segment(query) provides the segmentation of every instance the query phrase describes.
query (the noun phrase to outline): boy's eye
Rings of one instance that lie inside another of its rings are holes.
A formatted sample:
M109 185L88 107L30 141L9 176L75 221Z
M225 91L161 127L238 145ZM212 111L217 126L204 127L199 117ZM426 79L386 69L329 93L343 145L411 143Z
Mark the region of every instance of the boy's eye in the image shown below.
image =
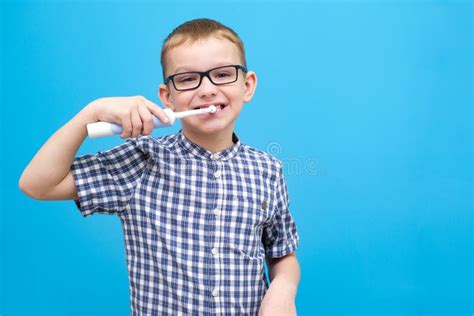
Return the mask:
M181 83L193 82L194 81L198 79L194 76L190 76L188 77L181 77L177 80Z
M214 77L219 78L225 78L230 76L230 74L226 72L220 72L214 75L216 76Z

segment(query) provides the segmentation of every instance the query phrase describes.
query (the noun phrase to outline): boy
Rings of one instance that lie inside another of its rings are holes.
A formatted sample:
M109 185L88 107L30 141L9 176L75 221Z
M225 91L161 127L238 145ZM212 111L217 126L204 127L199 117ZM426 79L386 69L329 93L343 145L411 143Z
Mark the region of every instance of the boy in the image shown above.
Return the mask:
M19 183L21 190L33 198L45 200L73 199L84 217L96 213L117 214L122 222L130 285L131 315L296 315L295 298L300 275L298 262L294 254L299 240L295 224L288 210L289 202L281 164L276 158L242 143L234 132L234 124L244 104L251 100L256 87L256 73L247 70L243 43L233 30L213 20L197 19L179 25L165 40L161 55L164 83L159 86L159 98L166 107L178 112L214 104L220 108L216 113L189 117L182 120L182 129L176 134L155 138L149 135L152 130L151 114L166 122L166 116L159 106L140 96L132 97L101 98L93 101L53 135L39 151L24 171ZM131 138L119 146L104 152L74 158L87 133L86 124L98 121L116 122L124 127L122 138ZM268 287L264 272L264 259L267 260L271 282Z

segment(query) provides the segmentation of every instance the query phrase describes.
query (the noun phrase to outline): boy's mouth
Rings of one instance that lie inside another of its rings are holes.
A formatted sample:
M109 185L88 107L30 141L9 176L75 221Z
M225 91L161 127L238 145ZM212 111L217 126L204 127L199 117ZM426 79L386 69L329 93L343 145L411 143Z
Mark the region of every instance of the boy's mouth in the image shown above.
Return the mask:
M214 117L219 117L225 113L224 111L228 104L220 103L216 103L212 104L198 106L195 106L190 109L194 110L201 109L205 109L213 105L217 108L217 111L213 113L205 113L197 115L196 117L203 119L206 119Z
M222 110L228 105L223 103L217 104L218 103L212 105L216 105L214 106L216 106L218 111L221 110ZM192 110L198 109L207 108L210 106L213 104L209 104L210 105L196 106L192 107Z

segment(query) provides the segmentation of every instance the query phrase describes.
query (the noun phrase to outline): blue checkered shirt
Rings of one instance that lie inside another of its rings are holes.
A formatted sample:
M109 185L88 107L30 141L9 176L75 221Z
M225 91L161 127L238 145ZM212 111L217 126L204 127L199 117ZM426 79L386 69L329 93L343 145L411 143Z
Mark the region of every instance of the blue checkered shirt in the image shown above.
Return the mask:
M119 216L123 229L130 286L131 315L257 315L260 304L269 286L265 274L264 266L265 258L280 257L296 251L299 239L295 223L289 211L289 199L280 161L264 152L241 143L237 135L233 134L234 146L214 154L187 139L180 129L178 133L162 137L144 136L129 140L109 150L92 155L85 155L75 158L71 167L79 198L75 203L84 217L97 213L114 214Z

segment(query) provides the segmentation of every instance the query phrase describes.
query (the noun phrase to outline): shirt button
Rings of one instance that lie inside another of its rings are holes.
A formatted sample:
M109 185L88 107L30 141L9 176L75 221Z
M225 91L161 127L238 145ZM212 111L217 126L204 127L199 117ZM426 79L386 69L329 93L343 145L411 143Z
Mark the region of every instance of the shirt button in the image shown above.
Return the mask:
M217 297L219 294L219 290L218 289L214 289L212 292L212 296Z
M221 176L221 172L220 171L216 171L215 173L214 171L214 176L215 178L219 178Z
M212 248L211 252L213 255L217 255L218 253L218 252L217 248Z
M217 160L218 159L218 155L214 154L211 154L210 158L213 160Z
M215 209L213 213L214 213L214 215L218 216L222 213L221 212L219 209Z

